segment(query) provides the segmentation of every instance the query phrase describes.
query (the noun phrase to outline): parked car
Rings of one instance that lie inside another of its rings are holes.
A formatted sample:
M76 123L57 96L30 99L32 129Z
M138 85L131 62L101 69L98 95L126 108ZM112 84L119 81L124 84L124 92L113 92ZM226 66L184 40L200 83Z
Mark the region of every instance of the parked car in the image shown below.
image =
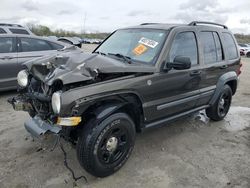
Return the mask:
M248 52L250 51L250 46L247 44L238 43L238 46L240 51L240 55L245 56L247 53Z
M40 57L44 55L48 55L50 53L59 49L62 49L69 45L60 42L54 41L33 35L23 34L19 34L1 33L0 36L0 91L7 90L15 89L17 86L17 76L18 72L22 69L22 64L27 61L37 57Z
M70 37L59 37L57 40L61 42L73 45L78 47L81 48L81 43L80 38Z
M56 36L47 36L47 38L51 40L56 41L58 40L58 37Z
M134 146L136 133L157 126L165 125L169 122L200 110L205 109L208 117L215 121L220 121L228 114L232 98L237 89L238 77L241 72L240 56L234 36L226 26L215 23L205 22L193 22L187 25L169 24L146 24L117 30L113 33L91 54L78 52L62 51L53 57L44 57L25 63L26 69L19 73L18 80L21 94L9 100L14 109L28 111L32 119L25 121L25 128L35 137L42 137L49 134L64 138L76 145L76 150L79 162L88 172L95 176L104 177L112 174L121 168L130 156Z
M34 35L29 29L24 27L24 26L18 24L14 24L0 23L0 34L17 34L30 35Z

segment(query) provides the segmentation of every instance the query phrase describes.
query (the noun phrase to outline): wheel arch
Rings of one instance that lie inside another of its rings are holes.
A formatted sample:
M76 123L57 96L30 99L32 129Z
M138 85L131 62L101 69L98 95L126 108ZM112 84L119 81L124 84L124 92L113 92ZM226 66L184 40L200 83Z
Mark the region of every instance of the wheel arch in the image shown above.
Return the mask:
M228 72L224 74L219 78L217 83L216 85L216 89L213 96L208 104L213 105L220 94L221 92L221 90L225 84L229 85L232 91L233 95L234 95L237 89L237 85L238 79L237 75L235 71L232 71Z
M112 114L119 112L123 112L129 115L134 122L135 126L137 132L140 132L143 124L144 115L142 106L142 102L139 96L134 93L121 93L119 94L113 95L105 97L100 98L91 103L82 113L82 116L84 120L83 125L84 127L84 122L88 121L93 118L95 118L97 122L98 123L102 121Z

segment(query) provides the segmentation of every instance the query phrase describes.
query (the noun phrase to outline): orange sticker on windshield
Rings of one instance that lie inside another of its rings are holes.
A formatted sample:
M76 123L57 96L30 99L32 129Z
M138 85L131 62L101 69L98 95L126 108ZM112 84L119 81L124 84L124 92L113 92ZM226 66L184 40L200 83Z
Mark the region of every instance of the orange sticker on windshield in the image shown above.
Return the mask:
M146 52L148 48L142 44L139 44L138 46L133 49L133 53L137 55L140 55Z

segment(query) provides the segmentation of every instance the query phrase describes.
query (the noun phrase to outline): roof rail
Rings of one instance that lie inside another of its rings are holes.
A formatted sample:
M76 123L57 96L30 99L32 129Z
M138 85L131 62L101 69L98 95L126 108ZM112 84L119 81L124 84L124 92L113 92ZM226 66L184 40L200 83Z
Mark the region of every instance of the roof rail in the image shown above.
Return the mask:
M212 22L200 21L194 21L190 23L187 25L192 26L196 26L200 24L203 25L201 24L208 25L213 25L223 27L224 29L228 29L229 28L225 25Z
M13 27L18 27L25 28L21 25L17 24L12 24L0 23L0 26L4 26Z
M158 23L143 23L141 24L139 25L149 25L160 24Z

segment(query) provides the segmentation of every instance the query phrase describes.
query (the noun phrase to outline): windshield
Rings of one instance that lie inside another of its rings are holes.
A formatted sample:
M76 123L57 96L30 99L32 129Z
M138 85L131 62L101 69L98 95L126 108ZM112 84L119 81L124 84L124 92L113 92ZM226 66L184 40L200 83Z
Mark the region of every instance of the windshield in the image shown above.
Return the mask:
M150 29L121 29L123 30L118 30L114 33L102 44L94 52L97 53L110 56L115 58L120 57L126 57L130 59L132 63L135 62L140 62L148 64L155 64L155 62L165 41L168 32L164 30ZM113 56L116 55L116 57Z

